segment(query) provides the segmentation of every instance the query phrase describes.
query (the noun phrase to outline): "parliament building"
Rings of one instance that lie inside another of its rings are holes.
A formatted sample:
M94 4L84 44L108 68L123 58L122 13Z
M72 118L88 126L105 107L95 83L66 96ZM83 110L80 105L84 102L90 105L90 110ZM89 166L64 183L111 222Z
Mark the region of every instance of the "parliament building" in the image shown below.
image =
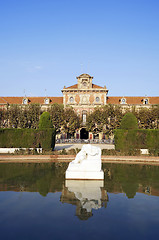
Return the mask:
M135 107L138 108L144 107L149 108L150 106L159 104L159 97L150 97L144 96L144 97L114 96L108 96L108 90L106 86L100 86L93 83L93 77L88 74L82 74L77 77L77 83L73 85L68 87L64 86L62 90L63 97L25 97L27 96L21 97L0 97L0 108L6 108L6 106L13 104L18 104L23 106L28 104L37 103L41 105L41 109L44 110L48 108L51 105L55 103L62 104L66 107L71 105L78 115L82 116L83 122L84 123L86 122L86 118L87 114L92 112L96 106L103 106L109 104L116 105L120 105L123 109ZM84 127L82 131L85 131ZM86 136L90 138L92 136Z

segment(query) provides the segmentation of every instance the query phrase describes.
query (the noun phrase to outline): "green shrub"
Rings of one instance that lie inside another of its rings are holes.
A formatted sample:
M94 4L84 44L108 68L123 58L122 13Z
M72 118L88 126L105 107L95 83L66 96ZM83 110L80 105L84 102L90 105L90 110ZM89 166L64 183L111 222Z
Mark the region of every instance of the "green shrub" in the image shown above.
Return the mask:
M74 149L69 149L67 152L68 155L76 155L76 150Z
M127 129L125 130L132 129L138 129L138 124L137 119L134 114L129 112L130 113L126 113L122 119L121 122L120 128L123 129Z
M52 149L53 151L55 144L55 139L56 133L55 129L51 128L52 129L39 130L38 137L39 140L38 141L40 144L42 148L43 149L48 150Z
M0 147L3 148L37 148L41 147L45 150L54 149L55 143L55 131L52 127L51 129L40 130L34 129L0 129Z
M102 155L116 155L119 153L114 149L102 149Z
M49 112L43 112L41 116L40 115L39 125L39 129L53 128L53 127L50 116Z
M124 153L126 153L129 155L134 155L137 150L144 148L149 150L151 154L157 155L159 151L159 130L157 129L152 129L134 130L130 130L119 129L115 130L115 149Z
M62 149L59 153L59 155L67 155L67 151L64 149Z

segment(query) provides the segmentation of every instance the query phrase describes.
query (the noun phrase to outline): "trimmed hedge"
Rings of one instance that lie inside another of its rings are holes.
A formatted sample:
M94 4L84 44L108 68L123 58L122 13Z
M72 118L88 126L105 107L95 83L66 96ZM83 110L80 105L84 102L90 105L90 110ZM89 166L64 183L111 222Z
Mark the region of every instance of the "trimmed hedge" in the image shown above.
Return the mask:
M47 150L54 149L55 143L55 136L56 134L55 129L52 128L50 129L41 130L37 129L0 129L0 148L36 148L41 147L45 150Z
M129 112L125 114L121 121L120 129L124 129L129 130L129 129L133 130L134 129L138 129L138 124L136 116L132 113L130 112Z
M137 149L149 149L152 153L154 152L159 153L159 129L153 129L135 130L130 130L118 129L116 130L115 131L115 148L116 150L120 150L122 152L128 152L133 151Z
M39 125L39 129L43 130L44 129L49 128L53 128L53 125L50 118L50 113L48 112L43 112L41 116L40 115Z

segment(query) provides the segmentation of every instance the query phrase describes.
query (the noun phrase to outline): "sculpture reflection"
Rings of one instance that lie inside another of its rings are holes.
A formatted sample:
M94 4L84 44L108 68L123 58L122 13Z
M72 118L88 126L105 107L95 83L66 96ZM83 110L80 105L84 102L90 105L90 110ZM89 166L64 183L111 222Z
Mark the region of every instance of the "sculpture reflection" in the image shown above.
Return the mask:
M95 209L96 210L107 206L108 196L106 191L104 188L104 182L101 180L97 181L93 180L94 181L80 180L66 180L64 190L62 191L61 202L65 203L69 203L75 205L76 205L76 216L78 216L78 218L82 220L86 220L93 215L91 210Z

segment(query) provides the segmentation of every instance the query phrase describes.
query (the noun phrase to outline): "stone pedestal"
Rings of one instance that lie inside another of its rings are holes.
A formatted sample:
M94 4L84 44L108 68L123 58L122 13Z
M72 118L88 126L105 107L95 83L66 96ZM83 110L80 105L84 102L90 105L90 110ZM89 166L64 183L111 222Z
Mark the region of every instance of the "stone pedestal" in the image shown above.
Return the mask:
M80 171L75 171L77 172L70 171L66 171L66 176L65 174L66 179L76 179L83 180L81 179L90 180L103 180L104 178L104 174L103 170L97 172L93 171L92 172Z

